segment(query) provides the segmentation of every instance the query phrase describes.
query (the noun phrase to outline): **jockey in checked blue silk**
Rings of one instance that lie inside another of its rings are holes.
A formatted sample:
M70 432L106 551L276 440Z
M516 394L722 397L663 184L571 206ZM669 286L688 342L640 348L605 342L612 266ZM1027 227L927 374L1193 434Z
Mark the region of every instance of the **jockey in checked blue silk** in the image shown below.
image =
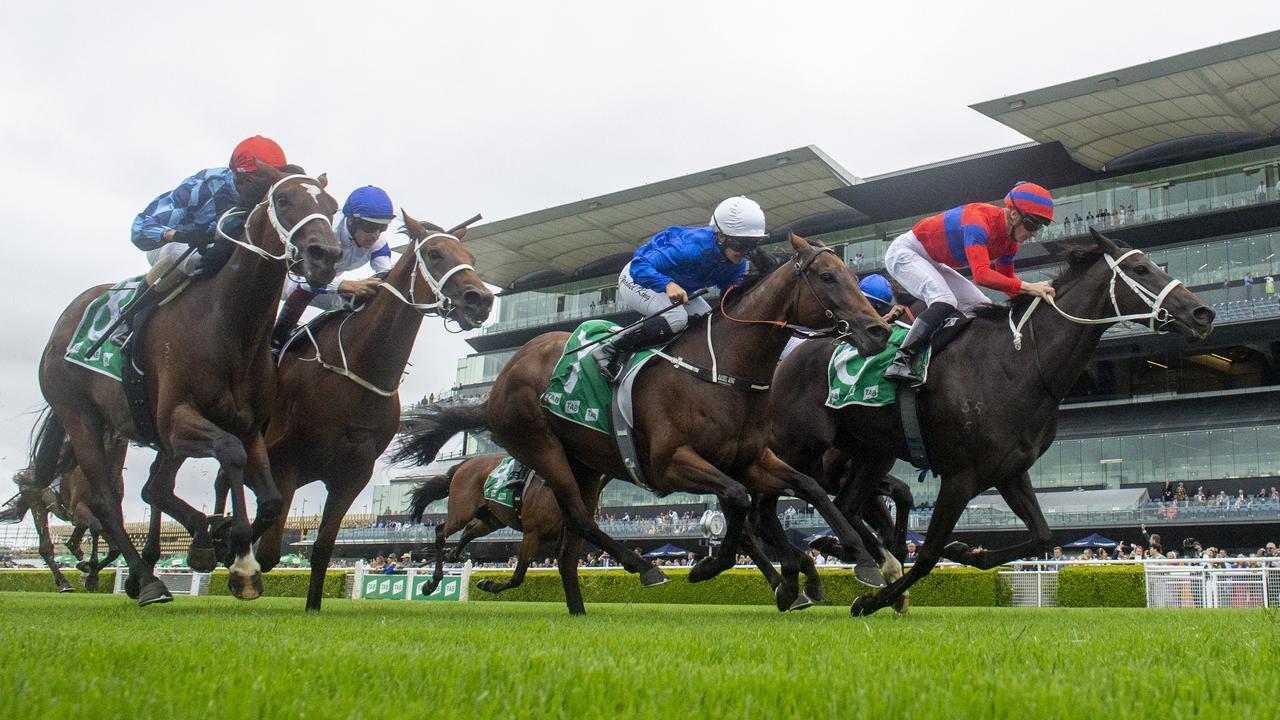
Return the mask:
M743 196L727 198L717 206L707 226L672 226L656 234L636 251L619 276L619 299L631 310L648 316L678 302L675 307L621 333L592 351L606 377L616 382L630 354L638 350L662 345L685 329L691 317L698 317L712 310L702 298L689 299L689 293L708 287L717 287L723 292L741 283L747 271L746 255L753 251L767 235L764 212L757 203Z
M201 170L185 180L174 189L155 198L134 220L131 233L132 243L144 252L151 266L175 263L191 245L199 249L182 261L179 270L187 276L202 276L214 274L229 258L235 246L230 242L216 240L216 224L224 212L238 205L242 196L251 197L265 192L271 181L258 169L258 162L279 169L286 164L284 152L276 142L261 136L253 136L242 141L234 149L228 166ZM223 229L234 238L243 232L243 218L229 218Z
M886 270L905 290L923 301L927 307L916 320L885 375L887 379L899 382L920 383L922 378L911 368L915 358L945 319L956 310L970 317L976 307L991 304L978 285L1013 296L1027 294L1042 298L1053 298L1054 290L1050 282L1028 282L1020 280L1014 273L1014 259L1021 243L1029 241L1054 219L1054 200L1046 189L1034 183L1018 182L1006 196L1003 208L985 203L970 203L924 219L891 243L885 255ZM973 282L961 276L955 268L967 266L971 269Z
M340 244L342 253L335 265L337 273L334 280L327 285L316 287L291 274L287 278L283 292L284 304L273 331L271 341L273 349L277 351L286 343L306 308L312 306L328 310L345 307L352 299L372 297L392 267L391 248L383 235L396 215L393 204L385 190L369 185L355 189L349 196L334 221L334 233ZM357 280L341 280L341 273L361 268L367 265L373 270L375 276Z

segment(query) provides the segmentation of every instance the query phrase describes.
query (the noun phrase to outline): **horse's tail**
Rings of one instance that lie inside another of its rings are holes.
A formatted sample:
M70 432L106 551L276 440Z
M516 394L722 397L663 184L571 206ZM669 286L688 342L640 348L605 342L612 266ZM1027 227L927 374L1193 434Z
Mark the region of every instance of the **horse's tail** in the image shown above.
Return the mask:
M3 510L0 510L0 524L15 524L21 522L31 507L19 493L8 500L4 505Z
M412 521L420 522L428 505L438 500L448 497L452 479L465 461L449 468L445 475L430 476L417 485L410 495L409 514Z
M479 430L487 428L486 401L473 402L434 404L407 413L402 417L400 437L391 459L393 463L409 463L424 465L432 462L442 446L457 433L469 430Z
M74 455L71 451L62 419L50 407L46 407L41 413L33 430L31 446L31 477L30 486L40 488L48 487L59 477L70 471L76 464Z

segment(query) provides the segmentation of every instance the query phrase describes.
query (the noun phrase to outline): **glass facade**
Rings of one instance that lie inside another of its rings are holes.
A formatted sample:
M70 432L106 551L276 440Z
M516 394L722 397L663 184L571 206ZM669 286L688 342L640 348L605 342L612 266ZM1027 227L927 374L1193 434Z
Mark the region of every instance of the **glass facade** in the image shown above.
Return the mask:
M1030 470L1033 486L1043 489L1089 487L1119 488L1123 485L1163 483L1164 479L1188 483L1218 479L1272 476L1280 475L1280 426L1264 426L1056 441ZM930 501L937 496L939 480L930 476L922 484L912 483L916 501ZM904 462L898 462L892 472L902 479L914 479L919 472Z

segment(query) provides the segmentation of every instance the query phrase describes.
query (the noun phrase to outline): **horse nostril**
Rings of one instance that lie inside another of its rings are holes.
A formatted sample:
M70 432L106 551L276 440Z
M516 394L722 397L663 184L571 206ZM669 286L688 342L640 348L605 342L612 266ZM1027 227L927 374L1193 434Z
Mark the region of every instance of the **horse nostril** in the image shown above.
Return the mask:
M317 244L311 244L306 249L306 255L309 260L319 263L328 260L332 253L326 248Z
M1201 325L1208 325L1212 324L1216 316L1215 311L1208 307L1202 305L1194 310L1192 314L1196 321Z
M492 306L493 300L492 294L474 289L470 289L463 293L463 302L467 308L478 310L487 310Z
M882 341L887 343L891 335L891 329L882 323L875 323L868 326L866 330L869 336L878 342Z

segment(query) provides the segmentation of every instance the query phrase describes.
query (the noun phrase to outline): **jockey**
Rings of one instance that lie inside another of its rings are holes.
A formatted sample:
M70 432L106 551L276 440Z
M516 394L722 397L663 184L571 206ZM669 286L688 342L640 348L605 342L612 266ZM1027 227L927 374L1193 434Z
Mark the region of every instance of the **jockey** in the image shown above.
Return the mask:
M971 317L975 307L991 304L977 285L1003 292L1012 297L1022 293L1050 299L1055 292L1050 282L1024 282L1014 275L1014 258L1021 243L1028 241L1053 220L1054 202L1050 193L1040 185L1019 181L1005 197L1003 208L984 203L970 203L924 219L889 245L885 258L886 270L905 290L925 302L928 307L915 321L884 377L894 381L919 383L922 379L911 369L914 359L946 317L957 310ZM953 269L967 265L972 269L973 282L968 280Z
M358 188L351 193L334 221L334 231L343 251L335 266L338 275L328 285L313 287L291 274L287 277L283 293L284 303L271 337L272 349L278 352L289 338L306 308L311 304L326 310L342 307L349 298L371 298L392 266L390 245L382 235L396 215L388 193L372 185ZM340 280L341 273L360 268L368 264L376 274L372 277L358 280Z
M225 211L238 205L242 195L254 195L250 190L260 187L266 180L257 163L279 168L286 164L284 152L276 142L261 136L253 136L239 143L234 149L228 166L203 170L184 180L177 188L154 199L135 219L132 226L131 240L145 255L153 267L165 259L175 263L190 245L201 249L185 258L179 269L184 275L213 274L225 263L234 247L230 242L214 243L216 223ZM226 226L229 234L238 234L243 228L243 219L229 220Z
M741 283L747 270L746 256L766 237L764 212L757 203L743 196L725 199L715 210L708 226L670 227L654 235L650 241L638 248L619 276L619 297L628 308L647 316L675 303L679 305L620 334L592 351L607 379L616 382L630 353L662 344L682 331L691 319L710 312L711 308L701 297L689 301L688 293L716 285L722 292Z

